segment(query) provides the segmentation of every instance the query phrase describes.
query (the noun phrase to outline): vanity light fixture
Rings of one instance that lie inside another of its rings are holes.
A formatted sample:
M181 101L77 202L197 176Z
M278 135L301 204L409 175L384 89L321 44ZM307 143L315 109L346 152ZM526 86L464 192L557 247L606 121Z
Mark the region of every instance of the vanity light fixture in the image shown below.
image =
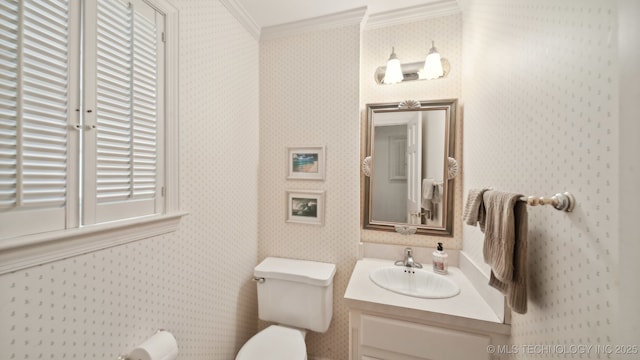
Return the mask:
M402 82L417 80L431 80L446 77L450 71L450 63L446 58L442 58L437 50L432 40L432 46L429 51L425 60L413 63L401 64L397 57L393 48L386 66L377 67L374 77L377 84L394 84Z
M393 84L403 82L404 78L401 67L401 64L395 53L395 49L396 48L392 47L392 52L387 63L386 69L383 81L384 84Z

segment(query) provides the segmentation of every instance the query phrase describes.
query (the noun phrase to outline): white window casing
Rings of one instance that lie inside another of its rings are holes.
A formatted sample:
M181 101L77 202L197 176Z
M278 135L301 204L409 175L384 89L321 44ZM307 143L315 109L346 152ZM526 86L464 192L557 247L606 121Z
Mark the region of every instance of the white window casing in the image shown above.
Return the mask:
M89 0L82 2L59 0L8 0L0 3L0 274L22 268L161 234L175 230L181 216L178 198L178 84L177 11L167 0Z

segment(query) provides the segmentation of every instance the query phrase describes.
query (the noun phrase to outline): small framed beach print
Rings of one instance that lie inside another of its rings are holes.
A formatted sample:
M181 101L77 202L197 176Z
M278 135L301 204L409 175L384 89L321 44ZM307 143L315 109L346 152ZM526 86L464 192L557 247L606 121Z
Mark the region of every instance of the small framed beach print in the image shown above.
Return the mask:
M295 223L299 223L317 225L324 225L324 200L325 192L323 191L311 190L286 190L287 197L287 213L286 222Z
M325 146L309 146L307 147L287 147L287 154L288 174L287 179L316 180L324 180L325 174Z

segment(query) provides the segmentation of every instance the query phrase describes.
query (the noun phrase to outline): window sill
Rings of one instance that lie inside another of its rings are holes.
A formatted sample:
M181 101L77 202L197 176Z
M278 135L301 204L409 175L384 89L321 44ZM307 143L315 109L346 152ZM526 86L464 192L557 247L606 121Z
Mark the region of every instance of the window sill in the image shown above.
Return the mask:
M13 238L0 241L0 274L6 273L38 265L115 246L175 231L182 217L188 214L184 212L145 217L130 220L113 222L60 231Z

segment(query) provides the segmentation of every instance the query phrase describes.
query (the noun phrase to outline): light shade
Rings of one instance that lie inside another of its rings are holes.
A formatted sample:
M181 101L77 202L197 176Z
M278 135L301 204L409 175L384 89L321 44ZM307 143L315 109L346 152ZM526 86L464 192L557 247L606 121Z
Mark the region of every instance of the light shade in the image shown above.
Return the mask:
M393 84L402 82L404 78L402 71L400 62L395 53L394 47L392 48L392 52L387 63L385 74L383 81L384 84Z
M443 69L440 55L435 47L433 40L432 42L432 46L426 58L424 67L423 71L419 75L421 79L436 79L443 76L444 72Z

